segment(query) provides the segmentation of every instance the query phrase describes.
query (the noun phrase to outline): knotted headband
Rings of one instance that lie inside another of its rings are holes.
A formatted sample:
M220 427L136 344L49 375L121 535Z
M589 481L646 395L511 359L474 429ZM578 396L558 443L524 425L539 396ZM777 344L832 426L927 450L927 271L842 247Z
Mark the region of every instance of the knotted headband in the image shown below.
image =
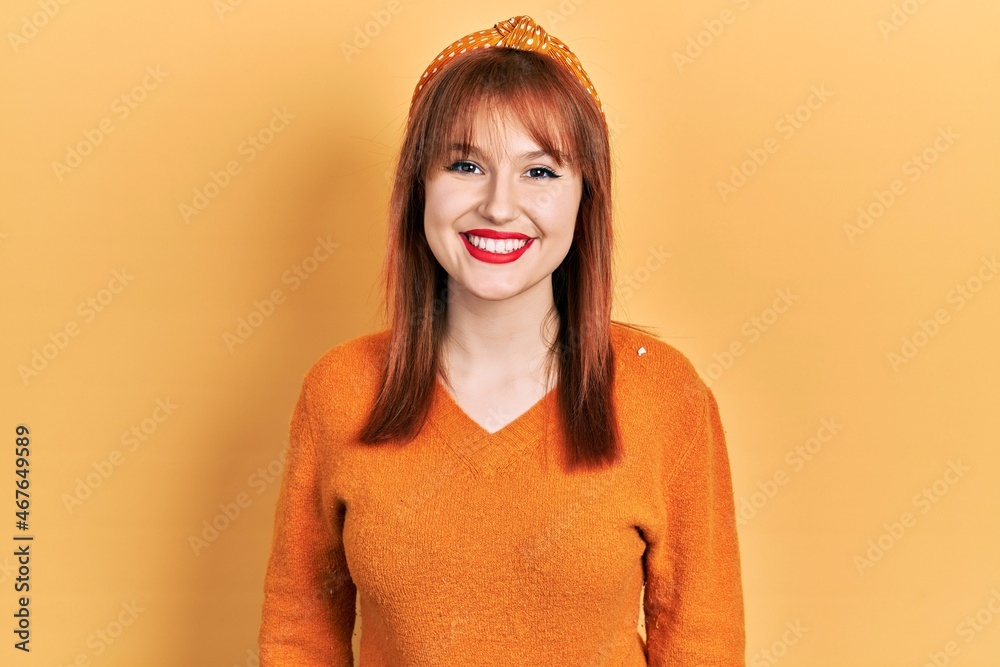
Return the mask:
M577 58L562 41L547 33L542 27L538 26L530 16L522 15L499 22L492 28L474 32L458 40L443 50L424 72L411 98L411 110L423 88L432 77L447 64L447 59L453 59L478 48L505 47L538 52L550 56L573 73L594 100L603 117L604 113L600 99L591 81Z

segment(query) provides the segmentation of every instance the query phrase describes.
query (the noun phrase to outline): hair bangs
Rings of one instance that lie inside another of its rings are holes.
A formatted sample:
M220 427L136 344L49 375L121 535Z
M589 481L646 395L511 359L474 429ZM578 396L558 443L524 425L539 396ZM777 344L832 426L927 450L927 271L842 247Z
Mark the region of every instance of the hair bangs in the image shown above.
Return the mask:
M477 146L489 154L499 156L504 150L497 129L504 125L521 128L539 147L555 159L560 167L579 166L586 147L585 138L573 129L582 126L578 109L580 95L588 96L574 78L544 56L511 49L496 48L466 57L441 74L434 90L429 95L424 135L427 139L419 171L424 174L450 158L456 149L462 152L475 143L476 130L481 128L488 137L487 146ZM498 51L510 51L506 58L495 58Z

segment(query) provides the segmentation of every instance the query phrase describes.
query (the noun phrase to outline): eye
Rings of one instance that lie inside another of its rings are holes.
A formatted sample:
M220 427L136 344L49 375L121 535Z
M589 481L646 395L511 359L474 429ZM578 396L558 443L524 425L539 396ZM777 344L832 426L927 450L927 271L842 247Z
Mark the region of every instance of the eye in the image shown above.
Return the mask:
M541 172L546 175L544 178L551 178L554 179L562 177L551 170L547 168L541 167L536 167L528 170L529 175L533 172ZM533 179L539 180L543 178L540 176L528 176Z
M456 161L449 166L445 166L445 170L454 172L465 173L474 173L474 171L469 171L464 168L470 166L473 170L478 169L478 166L471 162L467 161Z

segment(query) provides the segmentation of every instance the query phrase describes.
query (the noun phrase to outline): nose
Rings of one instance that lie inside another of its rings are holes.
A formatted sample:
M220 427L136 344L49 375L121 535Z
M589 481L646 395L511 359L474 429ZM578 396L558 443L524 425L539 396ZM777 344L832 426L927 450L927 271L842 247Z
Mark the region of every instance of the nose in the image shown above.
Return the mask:
M517 196L516 184L512 182L513 177L500 174L491 179L489 184L484 188L483 200L480 206L481 215L497 224L501 224L515 220L519 215L519 206Z

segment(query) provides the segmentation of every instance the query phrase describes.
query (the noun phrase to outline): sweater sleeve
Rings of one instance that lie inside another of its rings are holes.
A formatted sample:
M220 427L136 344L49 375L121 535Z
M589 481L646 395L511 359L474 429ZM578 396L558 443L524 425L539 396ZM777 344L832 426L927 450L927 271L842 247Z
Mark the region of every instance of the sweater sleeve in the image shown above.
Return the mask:
M259 631L259 664L264 667L353 667L352 635L354 630L356 588L348 570L342 542L343 514L334 508L323 507L321 470L308 406L307 383L304 382L292 416L286 465L277 502L270 555L265 576L261 627Z
M646 586L643 598L647 639L646 643L648 664L653 667L745 667L745 630L740 558L735 519L735 507L729 461L717 403L710 389L702 385L704 409L693 440L687 444L679 459L664 467L663 488L666 517L662 541L647 553Z

